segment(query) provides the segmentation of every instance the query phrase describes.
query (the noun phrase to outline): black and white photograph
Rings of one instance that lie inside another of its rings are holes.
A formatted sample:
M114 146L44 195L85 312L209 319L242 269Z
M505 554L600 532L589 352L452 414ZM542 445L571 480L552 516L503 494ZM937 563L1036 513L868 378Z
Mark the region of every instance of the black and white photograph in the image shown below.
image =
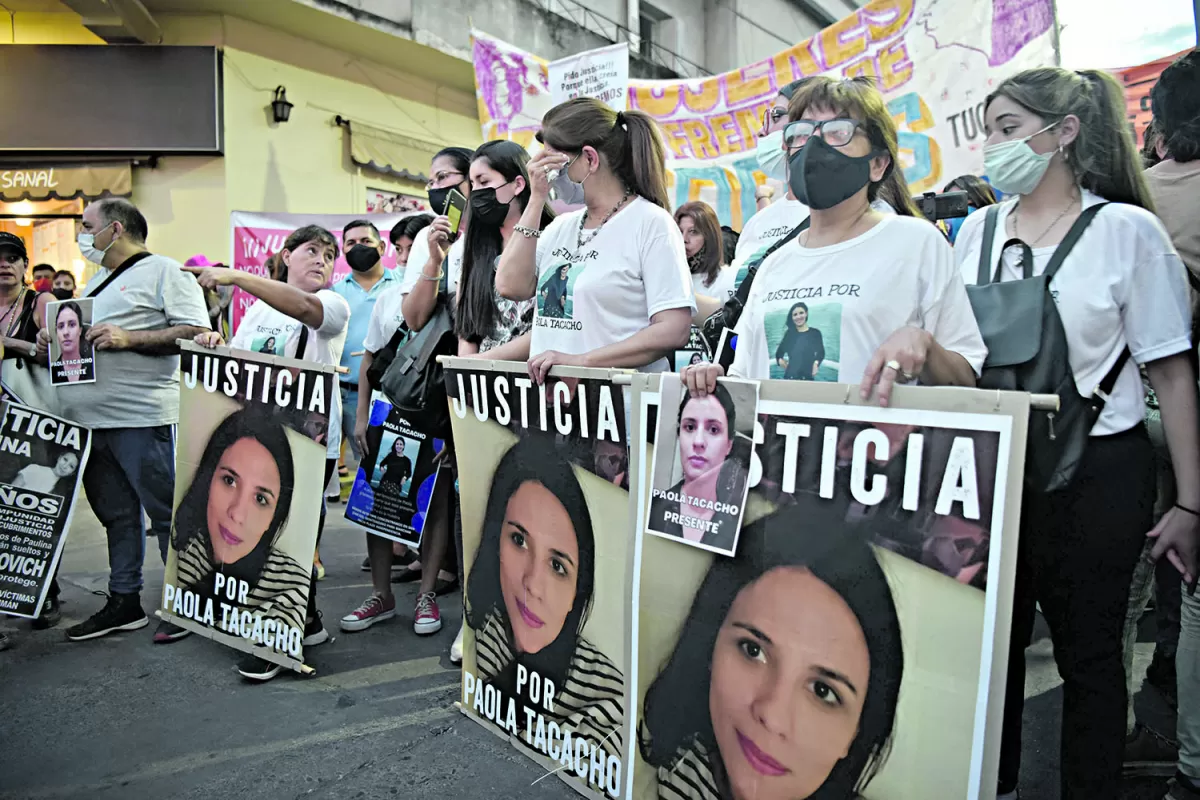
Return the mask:
M93 315L93 299L84 298L47 304L47 328L50 332L50 358L51 382L54 386L96 382L96 360L92 344L86 337L91 328Z
M735 552L747 491L759 386L757 382L719 379L715 391L702 397L689 395L676 374L665 374L661 383L661 403L655 439L651 507L647 528L648 532L729 556Z

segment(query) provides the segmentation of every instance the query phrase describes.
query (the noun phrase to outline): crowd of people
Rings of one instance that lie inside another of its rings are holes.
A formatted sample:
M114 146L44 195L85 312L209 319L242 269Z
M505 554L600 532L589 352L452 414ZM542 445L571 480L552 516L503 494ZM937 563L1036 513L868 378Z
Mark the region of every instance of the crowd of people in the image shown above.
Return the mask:
M309 225L290 234L266 278L206 263L187 267L147 250L147 221L130 201L113 197L90 204L83 215L78 245L101 269L82 294L96 298L88 340L112 362L60 412L93 429L94 445L82 482L109 539L110 573L108 603L66 634L74 642L147 625L140 598L147 518L164 559L171 532L174 427L178 419L177 338L247 350L269 330L285 330L273 352L344 369L332 419L324 479L357 462L366 450L373 360L399 335L418 332L448 305L460 356L522 362L539 385L558 365L674 372L673 354L754 275L734 328L738 344L728 369L702 358L680 370L688 391L699 398L716 391L717 378L823 380L859 385L863 399L889 405L895 385L976 386L989 353L966 288L987 274L1002 282L1042 274L1065 239L1066 256L1050 284L1079 394L1088 398L1111 370L1115 379L1067 486L1024 493L998 789L1001 799L1018 796L1026 648L1038 607L1048 625L1062 679L1061 782L1063 798L1116 799L1123 761L1176 758L1166 731L1151 738L1129 711L1131 636L1154 583L1163 626L1149 680L1178 704L1178 767L1169 798L1200 799L1200 604L1181 583L1194 586L1200 523L1200 441L1194 320L1200 271L1200 51L1166 69L1153 92L1154 136L1146 167L1127 126L1121 87L1106 73L1043 68L1018 73L999 84L986 100L986 180L963 175L945 188L967 193L969 217L934 225L919 213L904 179L895 122L873 80L815 77L784 86L762 120L757 158L764 174L787 185L785 197L759 192L760 211L735 235L704 202L670 207L663 142L651 117L584 98L565 102L545 114L536 155L509 141L491 141L474 150L448 145L429 164L428 201L440 213L452 191L466 197L468 210L457 232L445 214L408 216L386 234L399 255L397 270L384 270L385 234L367 220L352 221L341 234L350 275L329 286L339 243L329 231ZM397 616L393 581L419 583L411 625L418 636L442 629L438 597L465 584L453 444L442 457L419 553L368 533L363 569L371 573L372 593L339 621L344 631L360 632ZM28 279L24 244L0 233L0 291L6 362L46 359L45 302L75 288L47 273ZM232 286L259 299L233 333L211 311ZM315 591L324 567L315 553L303 644L328 642ZM834 284L855 288L836 300L797 302L794 288ZM270 680L281 668L250 656L238 668L248 680ZM35 626L54 626L60 614L54 590ZM154 641L175 642L188 632L164 620ZM121 292L92 292L118 272L125 279ZM462 623L450 655L461 661ZM836 351L829 344L830 325L841 326Z

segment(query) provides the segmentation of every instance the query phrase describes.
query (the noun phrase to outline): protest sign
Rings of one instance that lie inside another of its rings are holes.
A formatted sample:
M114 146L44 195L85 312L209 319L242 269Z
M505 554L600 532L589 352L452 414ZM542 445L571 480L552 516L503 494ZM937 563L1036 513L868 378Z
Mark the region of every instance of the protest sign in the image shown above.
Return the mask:
M563 369L541 386L534 386L522 365L454 358L446 360L454 438L459 443L458 464L465 572L462 708L464 712L581 793L594 798L622 797L626 769L623 755L631 734L625 714L627 685L628 556L633 538L626 480L628 448L624 393L605 370Z
M345 517L377 535L416 547L420 545L422 533L438 474L435 458L445 445L442 440L430 436L419 418L407 416L383 399L372 402L367 432L367 449L361 461L347 504Z
M890 409L858 404L846 387L770 381L761 385L746 514L735 556L714 555L659 536L640 537L635 558L631 644L632 723L639 736L630 746L629 797L638 800L674 795L717 800L719 783L730 782L737 796L844 797L897 800L987 796L996 779L1029 396L899 386ZM786 699L760 679L759 661L789 672L816 658L821 670ZM635 430L645 433L649 412L661 402L657 376L636 375L634 381ZM648 448L634 448L631 487L641 519L651 510Z
M75 500L80 491L82 476L90 450L90 430L42 411L15 403L7 403L0 424L0 612L22 617L37 618L46 597L70 528Z
M281 250L288 236L296 229L308 225L318 225L330 231L338 242L340 252L334 267L332 282L336 282L350 272L342 244L343 228L349 222L364 219L372 223L378 228L387 248L381 260L385 269L396 269L396 250L390 243L388 234L397 222L417 212L366 214L310 214L266 213L233 211L231 215L233 254L230 267L267 278L266 261ZM247 308L256 301L255 297L235 288L230 308L232 330L236 331Z
M983 100L1001 79L1023 69L1055 63L1053 0L874 0L808 39L760 61L723 74L700 79L661 81L630 80L628 109L644 111L660 124L666 142L674 206L700 199L716 208L721 223L739 231L755 211L755 188L768 180L757 164L756 147L763 116L783 85L814 74L875 77L899 128L899 144L905 177L914 193L939 189L958 175L982 172ZM485 139L510 138L529 148L544 112L554 105L545 61L475 30L473 48L479 114Z
M91 327L93 316L93 298L48 303L46 326L51 333L49 348L51 383L56 386L96 382L96 359L92 344L86 337Z
M673 351L673 371L677 373L687 366L710 361L710 355L704 339L698 327L694 325L690 328L689 342L685 348Z
M625 42L612 46L591 50L551 62L547 66L552 105L556 105L574 98L587 97L598 99L616 111L626 111L629 81L629 48Z
M660 385L660 406L664 411L658 414L652 473L651 508L647 523L648 532L726 555L734 555L747 494L759 387L758 382L719 379L714 392L702 398L689 396L677 374L663 374Z
M159 616L222 643L292 669L302 670L304 626L322 496L330 407L335 387L333 367L221 348L210 350L185 342L181 356L180 418L188 421L178 433L174 515Z

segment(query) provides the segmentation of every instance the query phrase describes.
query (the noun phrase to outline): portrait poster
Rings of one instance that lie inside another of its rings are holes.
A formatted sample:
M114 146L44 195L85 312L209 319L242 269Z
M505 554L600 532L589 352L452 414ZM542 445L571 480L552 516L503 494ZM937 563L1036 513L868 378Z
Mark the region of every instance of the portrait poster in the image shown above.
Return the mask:
M186 342L181 351L180 418L188 422L178 430L173 523L159 616L223 644L297 671L302 670L304 627L322 495L330 406L336 387L333 367L227 348L208 349Z
M534 385L521 364L449 358L446 375L457 458L465 565L462 711L578 792L590 798L622 798L626 772L624 754L631 732L627 721L628 559L633 540L628 491L622 487L627 475L628 441L625 414L625 388L613 384L610 371L563 368L541 386Z
M698 327L694 325L690 328L689 342L685 348L674 351L672 361L672 371L678 373L688 366L710 361L710 355L704 339Z
M657 418L652 474L651 505L646 530L651 533L730 557L735 552L747 495L758 400L759 382L719 378L714 392L703 397L691 397L677 374L667 373L660 380L660 411Z
M377 399L372 402L366 435L367 449L362 459L346 506L345 517L374 534L415 547L419 546L426 517L439 472L437 458L445 446L444 441L427 434L428 427L418 418L402 413L385 400Z
M82 474L90 451L90 429L27 406L8 402L0 419L0 612L20 617L37 618L48 591L69 532L76 498L80 494Z
M1029 395L898 386L891 408L862 404L848 387L762 382L747 507L735 556L724 557L657 536L640 536L634 558L631 633L631 719L638 737L628 747L630 800L677 796L718 799L717 784L728 781L740 796L861 798L876 800L995 797ZM662 403L657 376L634 376L635 428L644 431L649 410ZM640 517L651 509L648 447L632 454L632 489ZM769 676L779 673L799 675L784 698Z
M86 337L92 326L94 300L91 297L48 303L46 326L51 335L49 349L51 383L55 386L67 386L77 383L93 383L96 379L96 359L92 344Z

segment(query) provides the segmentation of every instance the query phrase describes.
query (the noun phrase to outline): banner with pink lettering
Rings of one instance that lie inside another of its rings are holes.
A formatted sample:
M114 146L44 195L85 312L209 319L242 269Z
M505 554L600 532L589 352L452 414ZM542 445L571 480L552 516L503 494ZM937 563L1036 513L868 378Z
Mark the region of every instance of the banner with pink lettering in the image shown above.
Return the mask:
M246 212L236 211L231 213L233 255L230 265L234 268L268 278L265 264L268 258L281 250L289 234L301 226L318 225L330 231L338 241L340 253L335 265L332 282L338 281L350 271L342 246L343 229L350 222L364 218L376 226L388 247L382 261L386 270L396 268L396 251L388 240L388 234L397 222L415 212L380 214L303 214ZM235 332L245 311L256 299L236 288L231 308L231 326Z
M982 172L983 100L1002 78L1026 68L1056 63L1054 0L876 0L786 51L727 73L698 80L630 81L628 108L644 111L659 121L668 148L671 186L675 205L699 199L714 205L723 224L739 230L755 210L754 187L767 182L754 153L763 117L781 87L800 78L820 74L876 77L898 125L902 166L913 193L939 189L958 175ZM473 51L479 112L485 139L509 138L528 147L551 98L545 61L479 32L473 32Z

